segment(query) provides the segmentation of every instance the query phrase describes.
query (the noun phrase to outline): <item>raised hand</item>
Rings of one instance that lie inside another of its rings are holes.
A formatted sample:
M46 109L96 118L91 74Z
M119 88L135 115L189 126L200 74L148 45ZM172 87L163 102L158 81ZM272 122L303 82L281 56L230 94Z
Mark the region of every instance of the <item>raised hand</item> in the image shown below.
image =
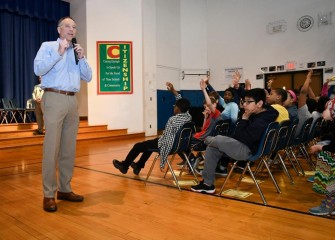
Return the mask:
M59 55L61 55L61 57L69 46L69 42L65 39L62 39L61 41L60 39L58 51Z
M204 80L203 78L200 82L200 86L201 90L204 90L205 89L207 85L205 81Z
M311 68L308 72L307 77L309 79L313 78L312 77L313 71Z
M204 80L207 86L209 83L209 76L204 77L202 80Z
M168 82L166 82L166 84L167 90L172 91L170 92L174 91L174 87L172 83Z
M251 81L248 79L246 79L245 82L245 88L246 90L250 90L251 88Z

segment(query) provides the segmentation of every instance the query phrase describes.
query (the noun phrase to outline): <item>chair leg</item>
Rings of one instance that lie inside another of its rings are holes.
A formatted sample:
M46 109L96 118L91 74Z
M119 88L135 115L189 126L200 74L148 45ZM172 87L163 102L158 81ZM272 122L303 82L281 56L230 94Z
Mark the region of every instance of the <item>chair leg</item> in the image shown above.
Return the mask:
M254 174L255 178L258 174L258 173L263 171L263 166L264 168L263 164L264 166L263 161L260 161L255 170L254 169Z
M173 154L170 161L168 160L166 161L170 163L171 166L173 162L175 157L175 154ZM166 178L166 176L169 170L171 171L171 169L167 168L164 175L164 178Z
M262 199L264 205L267 205L267 203L263 193L256 179L255 178L255 177L252 172L250 167L250 163L248 160L246 167L250 174L255 184ZM265 166L268 168L267 164L265 162Z
M261 161L263 161L264 165L266 168L270 176L270 178L271 178L274 185L278 193L281 193L281 191L272 173L270 169L270 167L267 163L265 159L262 158Z
M297 159L295 155L292 147L289 147L289 149L293 157L299 168L302 175L303 176L305 176L305 173L300 163Z
M194 173L194 168L192 167L190 162L188 158L186 158L188 166L191 171L193 175L196 180L196 181L198 185L199 181L197 177L195 171ZM185 157L187 156L185 155L187 154L183 153Z
M183 191L181 189L177 178L169 161L167 161L168 167L169 168L171 173L173 177L180 192Z
M245 167L241 175L240 176L238 182L237 180L236 188L238 188L247 170L247 168Z
M148 173L147 172L147 176L144 183L145 183L146 186L147 181L149 178L149 177L151 174L155 164L159 156L159 155L158 153L155 157L151 166Z
M226 184L230 178L233 171L236 166L237 162L238 161L235 161L232 166L230 171L229 171L228 175L225 180L219 192L218 196L222 196L221 195Z
M277 154L281 163L283 169L286 175L287 175L291 182L291 184L295 184L294 183L293 179L288 170L280 154L278 152Z
M296 167L291 158L289 155L289 153L285 148L284 150L285 154L284 159L285 161L285 157L286 155L289 160L293 168L297 175L298 176L300 176L299 172Z
M310 166L312 170L315 170L316 167L314 163L310 157L310 156L304 144L301 145L302 151L303 151L307 161Z

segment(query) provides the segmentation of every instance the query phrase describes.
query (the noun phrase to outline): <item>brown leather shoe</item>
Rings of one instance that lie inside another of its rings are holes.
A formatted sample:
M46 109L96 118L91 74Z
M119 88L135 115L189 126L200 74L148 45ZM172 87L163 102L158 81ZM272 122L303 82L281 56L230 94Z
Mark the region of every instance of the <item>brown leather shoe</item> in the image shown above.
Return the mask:
M48 212L53 212L57 211L57 206L55 200L55 198L50 198L44 197L43 202L43 209Z
M57 199L60 200L64 200L74 202L82 202L84 199L84 197L80 195L76 194L72 192L67 193L61 192L58 191L57 194Z

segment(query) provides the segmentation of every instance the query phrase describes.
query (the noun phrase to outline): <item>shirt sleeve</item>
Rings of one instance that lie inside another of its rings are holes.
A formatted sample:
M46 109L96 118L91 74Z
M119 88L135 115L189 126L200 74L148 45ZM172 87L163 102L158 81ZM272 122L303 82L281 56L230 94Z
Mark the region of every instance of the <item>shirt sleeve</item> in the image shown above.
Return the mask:
M171 149L172 149L174 138L174 132L176 132L175 125L173 122L174 117L171 117L166 124L164 132L159 141L159 143L161 143L159 147L160 151L160 161L161 159L160 166L162 168L164 168L165 165L169 154Z
M87 82L90 82L92 78L92 70L88 63L86 59L86 57L83 57L85 58L79 59L79 63L80 75L81 79Z
M50 44L48 45L45 41L41 46L35 58L34 63L34 72L37 76L41 76L44 75L52 69L56 63L62 59L62 55L61 57L56 50Z

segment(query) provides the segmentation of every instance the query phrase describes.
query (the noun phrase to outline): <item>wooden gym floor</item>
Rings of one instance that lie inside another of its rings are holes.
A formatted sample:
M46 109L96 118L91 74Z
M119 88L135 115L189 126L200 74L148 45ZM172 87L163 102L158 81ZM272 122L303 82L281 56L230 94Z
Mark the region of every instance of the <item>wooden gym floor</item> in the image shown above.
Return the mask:
M123 159L133 145L145 138L136 138L116 141L78 141L76 164L72 184L74 192L85 195L85 200L81 203L72 203L58 200L58 212L48 213L42 209L42 194L41 171L42 145L3 149L0 149L0 222L0 239L335 239L335 217L319 217L308 214L309 208L320 204L322 197L311 190L312 184L306 181L307 177L299 177L290 169L295 182L293 186L280 169L273 171L283 193L277 193L266 173L259 176L262 181L261 185L269 206L264 206L255 186L246 182L241 183L239 190L253 194L245 198L240 199L222 196L193 193L188 185L183 185L183 191L179 192L173 185L171 174L165 179L156 165L149 183L145 186L143 181L151 164L153 156L139 176L135 176L130 168L125 176L112 166L112 159ZM234 174L226 189L234 188L238 175ZM185 173L182 177L186 184L192 182L191 176ZM218 192L224 179L218 178L216 185ZM180 162L179 157L174 163Z

